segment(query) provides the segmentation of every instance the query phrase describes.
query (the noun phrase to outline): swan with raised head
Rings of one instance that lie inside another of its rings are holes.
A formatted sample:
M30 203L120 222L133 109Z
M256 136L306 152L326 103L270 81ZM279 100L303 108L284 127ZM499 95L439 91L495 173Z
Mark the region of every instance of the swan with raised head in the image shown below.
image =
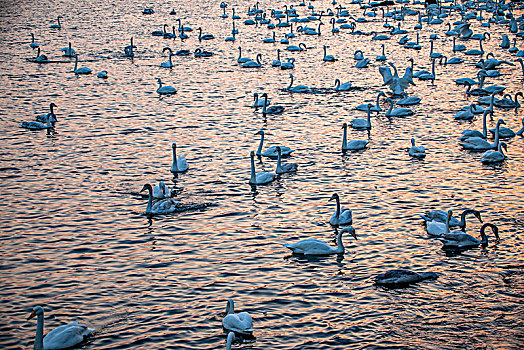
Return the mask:
M398 269L396 270L391 270L379 275L375 279L375 284L391 288L395 288L402 287L425 280L433 280L438 278L437 273L431 272L417 273L410 270L402 269Z
M347 91L351 90L351 88L352 84L350 82L346 82L341 84L341 83L339 79L335 79L335 91Z
M29 46L34 49L35 48L39 47L39 44L35 42L35 38L33 33L29 33L31 34L31 44L30 42Z
M356 129L371 129L371 119L370 121L371 115L371 110L372 104L368 104L367 113L367 119L358 118L354 119L350 122L351 126Z
M269 103L269 102L264 105L263 106L263 110L262 112L264 116L267 115L275 115L283 113L285 109L285 107L278 105L271 106L267 107ZM267 100L268 98L267 92L266 94L265 92L262 96L263 99Z
M197 30L199 31L199 35L198 37L199 41L205 40L209 40L214 39L214 36L211 34L206 34L202 35L202 30L200 26Z
M158 183L160 184L155 185L154 189L153 190L153 197L156 199L160 199L169 198L171 197L171 193L169 189L162 180Z
M496 243L500 240L498 227L494 224L490 223L484 223L480 230L481 240L478 239L470 235L460 231L457 231L446 234L442 237L438 239L442 241L444 250L463 250L468 249L475 248L481 245L485 246L488 245L488 239L485 233L486 228L489 227L493 230L492 231L496 238Z
M385 93L381 91L377 94L376 101L376 103L373 107L373 104L370 109L373 112L380 112L382 109L379 104L379 100L381 96L385 96ZM356 107L357 110L363 111L367 111L369 106L369 103L365 103Z
M282 146L277 145L277 146L272 146L263 152L262 151L263 144L265 136L265 133L263 129L261 129L254 135L261 135L260 142L257 150L256 153L257 156L263 156L272 158L276 158L278 157L278 153L276 148L279 146L281 150L281 155L282 157L286 157L290 155L294 150L288 147Z
M383 44L381 45L382 49L382 54L375 57L377 58L374 58L378 61L385 61L387 60L387 56L385 54L385 45Z
M50 28L57 29L61 29L61 25L60 20L62 17L63 16L58 16L57 19L57 23L55 24L50 25Z
M174 87L170 86L162 86L163 84L160 78L157 78L158 84L159 84L159 88L155 91L158 93L162 95L168 95L175 94L177 91Z
M342 229L338 232L337 239L337 245L338 246L334 247L320 240L316 239L308 239L304 240L291 244L284 244L284 248L285 247L289 249L295 254L319 256L337 254L342 254L346 251L342 242L342 235L347 232L349 233L356 239L355 229L351 226L347 226Z
M130 45L126 46L124 49L124 55L125 57L129 57L133 58L134 57L134 53L133 49L137 47L133 45L133 37L131 37L130 41Z
M277 59L273 61L271 65L274 67L279 67L281 64L280 58L280 54L281 50L279 49L277 49Z
M262 66L261 61L262 54L258 53L256 57L256 61L248 61L242 64L241 65L242 68L258 68Z
M153 187L149 184L145 184L140 192L147 190L148 192L148 202L145 214L149 216L153 215L162 214L169 214L175 212L177 209L178 201L174 199L170 198L160 200L153 205Z
M254 103L252 107L256 108L261 107L262 107L265 105L269 105L271 101L270 99L259 98L259 95L256 91L254 94Z
M485 109L483 113L483 131L481 132L477 130L473 130L469 129L462 131L463 136L458 139L462 140L466 140L467 138L474 137L479 137L485 139L487 138L487 115L491 113L491 117L493 116L493 112L488 109Z
M176 150L177 147L175 142L172 143L173 160L171 168L171 172L175 173L184 172L188 170L188 165L186 159L186 155L182 155L177 157Z
M35 62L38 63L48 63L49 61L46 55L42 54L41 56L40 51L40 47L37 47L37 57L35 58Z
M277 175L273 173L264 171L256 173L255 170L255 162L254 160L255 154L252 150L250 153L251 163L251 173L249 181L249 184L254 185L268 184L269 183L273 181L277 178ZM277 156L278 158L278 153Z
M250 58L246 57L242 57L242 51L241 46L238 47L239 51L239 56L237 60L237 64L238 63L240 64L245 63L249 61L253 61Z
M464 50L464 54L469 55L483 55L484 53L484 51L482 45L482 40L483 39L479 40L479 49L473 49L465 51Z
M94 330L94 329L78 322L77 320L71 323L57 327L49 332L45 337L43 336L44 328L44 309L40 306L35 306L27 320L29 320L36 316L37 318L37 327L34 344L34 350L54 350L70 348L83 342Z
M226 314L223 319L222 322L223 327L226 331L241 334L245 334L249 335L254 331L253 327L252 318L248 312L235 313L234 308L234 302L232 298L229 298L227 303L226 310Z
M67 47L62 48L61 51L63 52L63 56L68 57L74 57L76 53L76 52L71 46L71 42L69 42Z
M311 89L308 87L304 85L298 85L294 87L292 87L294 81L294 77L293 74L290 74L290 78L291 80L289 85L286 90L290 92L303 93L307 93L311 92Z
M50 103L49 109L50 107L50 112L42 115L37 115L35 118L37 122L46 123L49 118L50 123L54 123L58 121L54 112L54 108L57 107L56 104L52 103Z
M450 220L453 214L452 210L448 210L446 217L445 224L440 221L434 220L425 222L426 226L426 230L429 235L432 236L439 237L450 232Z
M294 66L295 59L293 58L289 58L288 57L287 62L282 62L280 66L281 70L285 70L292 69L296 66Z
M329 200L331 201L331 200L335 199L336 201L336 210L333 214L330 219L330 224L334 226L345 225L351 225L352 223L352 211L349 209L344 209L344 208L340 203L340 199L338 193L334 193Z
M387 100L390 104L390 106L388 110L385 114L385 116L389 118L394 117L401 117L408 116L413 114L412 110L408 108L398 107L393 109L394 105L394 103L392 99L391 98L387 98Z
M282 163L281 159L282 159L281 151L281 147L277 146L276 148L278 156L277 160L276 173L279 174L288 173L297 171L298 165L295 163Z
M231 350L231 347L236 338L235 335L236 334L232 331L230 332L229 332L227 337L226 344L226 350Z
M360 140L352 140L348 142L347 139L347 123L343 123L342 129L343 129L342 151L351 150L362 150L362 149L366 148L370 141Z
M333 55L327 55L327 47L325 44L323 47L324 52L323 61L329 62L333 62L337 60L336 59Z
M410 156L418 158L422 158L426 156L425 150L423 146L416 146L415 143L415 139L413 138L411 138L411 145L412 145L409 150L408 153Z
M494 143L490 143L482 138L478 137L472 137L465 140L465 141L459 144L466 149L476 151L482 151L492 149L498 149L499 139L499 131L500 125L506 123L501 119L499 119L496 124L495 137Z
M438 52L435 52L433 51L434 47L434 43L433 39L431 40L430 41L430 58L439 58L443 56L443 54Z
M464 230L466 226L466 215L472 213L470 214L474 214L477 219L482 223L481 213L479 211L472 209L465 209L461 214L460 221L454 217L450 217L450 227L455 227L457 226ZM441 210L435 210L424 213L424 215L418 214L425 220L427 224L432 221L437 221L443 223L445 223L447 219L448 214L449 213Z
M505 142L501 142L500 144L499 142L498 150L489 150L484 153L481 158L480 161L485 164L492 164L499 163L505 160L506 156L503 152L502 149L503 148L507 151L507 145Z
M174 66L172 62L172 59L173 53L170 47L164 47L162 51L163 54L165 51L169 51L169 61L161 63L161 67L166 68L171 68Z

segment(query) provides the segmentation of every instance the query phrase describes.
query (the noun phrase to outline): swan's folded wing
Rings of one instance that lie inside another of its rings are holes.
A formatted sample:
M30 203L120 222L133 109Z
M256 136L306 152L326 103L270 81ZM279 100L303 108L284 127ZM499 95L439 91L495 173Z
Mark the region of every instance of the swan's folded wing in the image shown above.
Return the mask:
M43 341L45 349L57 349L68 348L76 345L83 341L85 337L95 330L84 325L78 323L78 321L71 322L72 323L58 327L46 335Z

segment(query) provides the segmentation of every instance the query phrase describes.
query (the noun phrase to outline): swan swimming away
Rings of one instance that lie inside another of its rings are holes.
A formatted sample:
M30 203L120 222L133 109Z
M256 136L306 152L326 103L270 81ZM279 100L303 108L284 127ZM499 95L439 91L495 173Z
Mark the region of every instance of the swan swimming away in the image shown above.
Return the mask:
M24 122L20 123L19 125L23 128L31 130L36 130L51 129L53 128L49 114L46 117L46 121L45 123L36 121Z
M278 153L276 147L278 146L272 146L266 150L267 151L262 152L263 142L264 142L265 134L264 130L260 129L255 135L261 135L260 142L258 148L255 155L268 157L272 158L276 158L278 157ZM283 146L279 146L281 150L281 153L282 157L286 157L290 155L294 150L288 147Z
M348 226L340 230L337 236L337 247L333 247L327 243L324 242L317 239L308 239L304 240L291 244L284 244L284 247L288 248L295 254L318 256L337 254L343 254L345 251L342 241L342 235L348 231L355 239L357 239L354 227Z
M360 140L352 140L348 142L347 139L347 123L343 123L342 129L343 129L342 151L349 150L361 150L365 148L366 148L370 141Z
M278 146L276 148L278 156L277 160L276 173L280 174L298 171L297 170L298 165L295 163L282 163L281 160L282 157L281 152L281 148L282 147Z
M155 185L155 186L153 190L153 197L156 199L160 199L169 198L171 197L171 193L169 189L162 180L158 183L160 184Z
M330 199L329 198L330 201L334 199L336 200L336 210L333 214L330 219L330 224L334 226L345 225L351 225L352 223L352 211L349 209L344 209L344 207L340 205L340 199L338 193L334 193Z
M395 270L391 270L379 275L375 279L375 284L391 288L395 288L404 287L414 283L429 279L430 280L438 279L438 275L436 273L432 272L417 273L410 270L402 269Z
M501 142L500 144L499 142L498 150L489 150L484 153L481 158L480 161L485 164L492 164L499 163L504 161L506 157L502 150L503 147L507 153L507 145L505 142Z
M171 168L171 172L174 173L184 172L188 170L188 165L186 159L186 155L182 155L177 157L176 150L176 143L172 143L173 156L173 160Z
M252 318L248 312L235 313L234 308L234 302L232 298L229 298L226 307L226 314L222 321L223 328L227 331L236 333L250 335L254 331L253 327Z
M303 93L307 93L311 92L311 89L308 87L304 85L298 85L294 87L292 87L294 81L294 77L293 74L290 74L290 76L291 80L289 85L286 90L290 92Z
M415 143L415 139L413 138L411 138L411 145L412 145L408 152L409 155L413 157L420 158L422 158L426 156L425 150L423 146L416 146Z
M439 239L443 244L443 250L464 250L478 247L479 245L488 246L488 240L484 230L489 226L496 238L497 243L500 239L499 234L499 230L497 226L491 223L484 223L480 230L481 240L478 239L470 235L460 231L456 231L445 235Z
M170 86L162 86L162 82L160 78L157 78L158 84L159 84L159 88L155 91L158 93L162 95L168 95L176 93L177 91L174 87Z
M35 306L27 320L29 320L36 316L37 318L37 327L34 344L34 350L47 350L64 349L72 347L84 341L88 335L95 331L94 329L82 324L77 321L64 325L58 327L52 330L43 338L44 324L44 309L40 306Z
M146 215L169 214L175 212L177 209L178 201L174 199L170 198L160 200L153 205L153 190L151 184L145 184L140 192L147 190L148 192L148 202L145 213Z
M68 57L74 57L76 55L76 51L71 47L71 42L69 42L67 47L62 48L63 56Z
M410 96L406 95L408 94L404 92L401 96L403 96L403 98L397 101L396 104L402 106L411 105L415 105L421 102L422 99L418 97Z
M273 173L264 171L257 173L255 171L255 162L254 160L255 154L252 150L250 153L251 165L251 173L249 181L249 184L254 185L258 185L270 183L276 179L277 175Z

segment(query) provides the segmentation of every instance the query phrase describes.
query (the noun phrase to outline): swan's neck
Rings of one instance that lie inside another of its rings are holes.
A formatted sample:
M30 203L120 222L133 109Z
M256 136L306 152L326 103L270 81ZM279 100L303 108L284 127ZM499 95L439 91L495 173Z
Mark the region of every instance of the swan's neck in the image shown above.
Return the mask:
M227 339L226 348L226 350L231 350L231 346L233 341L234 341L235 337L234 332L229 332Z
M484 113L483 118L483 130L482 132L484 137L487 137L487 113ZM491 101L491 105L492 107L493 99L493 95Z
M367 121L368 127L371 127L371 108L368 108L367 115ZM377 105L378 107L378 102Z
M251 170L250 183L255 184L256 182L255 165L254 157L252 155L251 157ZM228 312L229 306L229 302L228 301L228 305L226 309L226 315ZM231 311L229 312L232 312L233 307L231 307Z
M176 147L173 147L173 161L171 170L175 172L178 172L178 168L176 152Z
M337 253L343 253L344 251L344 247L342 241L342 230L338 233L337 238Z
M430 56L433 52L433 47L434 43L433 45L433 40L431 40L430 49Z
M282 169L281 166L281 154L282 153L278 152L277 165L276 169L278 174L279 171L280 173Z
M150 214L151 212L153 196L152 197L152 192L151 188L148 188L148 203L146 209L146 214Z
M435 76L435 59L433 59L432 64L432 74L434 78Z
M380 92L377 96L376 103L377 110L379 107L379 99L381 95Z
M239 47L239 55L238 59L241 59L241 47Z
M170 65L174 65L172 63L172 54L170 51L169 56L169 61Z
M335 214L337 219L337 223L340 215L340 200L338 196L336 198L335 196L336 202L336 214Z
M290 83L288 87L288 91L289 90L292 88L293 82L293 77L291 74L291 79Z
M501 124L497 123L495 131L495 138L493 146L493 148L497 149L496 148L498 147L499 141L499 131L500 125Z
M343 134L342 149L345 149L347 145L347 127L344 127L343 130Z
M58 26L60 27L61 26L60 21L60 17L57 18Z
M449 215L446 219L445 232L445 234L449 234L450 232L450 225L449 220L450 222L450 218Z
M386 114L387 116L391 115L393 108L393 106L394 104L392 100L391 103L387 113Z
M76 73L78 62L78 57L79 56L75 55L75 63L74 70Z
M37 327L34 344L34 350L42 350L44 349L43 344L43 339L44 321L44 317L43 313L37 316Z
M339 88L341 83L339 79L336 79L335 82L335 89L338 89Z
M259 146L257 150L256 154L259 155L262 153L262 150L264 138L264 134L262 132L261 136Z
M324 58L327 54L327 49L325 45L323 49L324 49Z
M483 245L488 243L488 241L487 237L485 233L485 227L487 226L483 226L480 231L481 239L480 245L481 244Z

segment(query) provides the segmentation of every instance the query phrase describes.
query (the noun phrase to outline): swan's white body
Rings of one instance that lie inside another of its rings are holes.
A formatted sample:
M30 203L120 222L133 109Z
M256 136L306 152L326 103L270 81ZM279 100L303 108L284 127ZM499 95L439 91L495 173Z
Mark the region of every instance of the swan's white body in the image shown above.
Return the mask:
M327 55L327 47L325 44L323 47L324 52L323 61L329 62L333 62L336 61L335 57L332 55Z
M49 61L46 55L43 55L45 54L40 55L40 49L41 48L37 47L38 51L37 52L37 57L35 58L35 62L40 63L48 63Z
M251 163L251 174L249 182L252 185L257 185L270 183L276 179L276 174L268 172L262 172L256 173L255 170L254 152L253 151L250 153Z
M172 143L173 155L173 160L171 168L171 172L176 173L183 172L187 170L188 170L188 165L186 159L186 155L182 155L177 157L176 150L176 143Z
M352 211L349 209L344 209L344 207L340 205L340 200L339 196L336 192L335 195L334 193L330 199L330 200L335 199L336 201L336 210L333 214L330 219L330 224L334 226L343 225L351 225L352 223Z
M397 105L405 106L406 105L415 105L421 102L422 99L418 97L410 96L408 96L405 92L403 95L404 97L396 102Z
M35 306L28 320L36 316L37 316L37 328L34 345L34 350L54 350L70 348L84 341L86 337L95 330L83 324L81 324L77 321L64 325L58 327L52 330L43 338L44 324L44 310L39 306Z
M234 303L232 298L229 298L226 308L226 314L222 322L223 328L229 332L233 332L241 334L250 334L254 331L253 326L252 318L248 312L234 313Z
M304 240L291 244L284 244L284 248L285 247L291 250L294 254L311 255L321 255L343 254L345 251L342 241L342 233L349 232L356 239L355 231L353 227L349 226L344 228L337 234L337 245L338 246L334 247L324 242L317 239L308 239Z
M258 68L262 66L260 59L261 59L262 55L260 54L259 53L256 57L256 61L251 61L253 60L247 61L240 66L243 68Z
M302 93L307 93L311 92L311 89L308 87L304 85L298 85L294 87L292 87L294 79L293 75L291 73L290 75L291 81L288 87L287 86L287 90L291 92Z
M57 29L61 29L60 17L61 18L63 17L59 16L57 18L57 24L54 24L50 25L50 28Z
M350 123L353 128L358 129L371 129L371 119L370 121L371 115L371 110L372 104L368 104L367 115L367 119L358 118L351 121Z
M366 148L369 143L369 141L361 140L352 140L348 142L347 139L347 125L345 122L343 125L343 133L342 150L361 150L365 148Z
M166 47L163 49L163 53L165 51L169 51L169 61L161 63L161 67L166 68L172 68L174 66L172 62L172 58L173 54L172 50L168 47Z
M31 33L30 32L32 40L30 44L29 45L30 47L34 49L35 48L39 47L39 44L35 42L34 35L35 34Z
M498 227L496 225L489 223L485 223L480 229L481 241L474 237L461 231L457 231L445 234L443 237L439 238L443 244L443 249L447 249L458 250L474 248L480 245L488 245L488 240L485 231L486 227L491 227L497 241L499 241Z
M408 116L413 114L413 112L411 109L407 108L400 107L393 109L394 105L393 99L389 98L386 100L390 102L390 106L388 110L385 114L386 117L401 117Z
M278 156L277 160L276 173L279 174L287 173L296 171L298 166L296 163L282 163L281 161L282 157L281 152L281 148L278 146L276 147Z
M503 146L507 152L507 146L505 142L501 142L498 147L497 151L493 150L489 150L484 153L481 158L480 161L485 164L492 164L499 163L505 160L506 157L502 150Z
M335 79L335 91L348 91L350 90L352 85L350 82L346 82L341 84L341 83L339 79Z
M145 214L148 215L169 214L175 212L177 209L178 201L174 199L170 198L160 200L153 205L153 190L150 184L145 184L141 191L148 190L148 202Z
M156 199L160 199L169 198L171 197L171 193L169 189L162 180L161 182L160 180L159 184L155 185L154 189L153 190L153 197Z
M20 126L27 129L32 130L37 130L50 129L53 127L51 121L51 114L47 114L46 117L46 121L45 123L37 121L25 122L20 123Z
M277 147L280 147L281 151L281 155L282 157L286 157L290 155L294 150L288 147L284 146L276 145L278 146L272 146L263 152L262 151L263 144L265 136L265 134L264 130L260 130L255 134L257 135L261 135L260 142L258 148L255 155L262 156L273 158L277 158L278 154Z
M239 51L239 56L237 60L237 63L241 64L244 63L249 62L247 61L251 61L253 60L247 57L242 57L242 51L241 46L238 47Z
M366 68L368 65L370 61L370 59L366 58L363 59L358 61L355 65L356 68Z
M162 86L162 82L160 78L158 78L159 88L155 91L158 93L162 95L168 95L176 93L177 91L174 87L170 86Z
M415 139L413 138L412 137L411 142L412 145L408 152L409 155L413 157L422 158L426 156L425 150L423 146L416 146L415 143Z
M47 123L48 120L48 118L50 123L54 123L58 121L54 112L54 107L56 107L57 106L53 103L50 103L50 112L46 114L41 115L37 115L35 118L37 122L46 123Z
M75 54L75 60L74 73L77 74L89 74L93 71L92 70L86 67L83 67L77 68L78 64L78 55Z
M294 66L295 59L293 58L288 58L287 62L282 62L280 66L282 70L285 70L292 69L296 66Z
M493 149L497 149L499 142L499 134L498 130L501 124L505 124L504 123L503 119L499 119L496 126L495 135L495 139L493 144L480 137L472 137L459 144L466 149L479 151Z
M99 78L106 79L108 78L107 71L102 71L98 73L97 76Z
M74 57L76 55L76 51L71 47L71 42L69 42L67 47L62 48L63 56L70 57Z

